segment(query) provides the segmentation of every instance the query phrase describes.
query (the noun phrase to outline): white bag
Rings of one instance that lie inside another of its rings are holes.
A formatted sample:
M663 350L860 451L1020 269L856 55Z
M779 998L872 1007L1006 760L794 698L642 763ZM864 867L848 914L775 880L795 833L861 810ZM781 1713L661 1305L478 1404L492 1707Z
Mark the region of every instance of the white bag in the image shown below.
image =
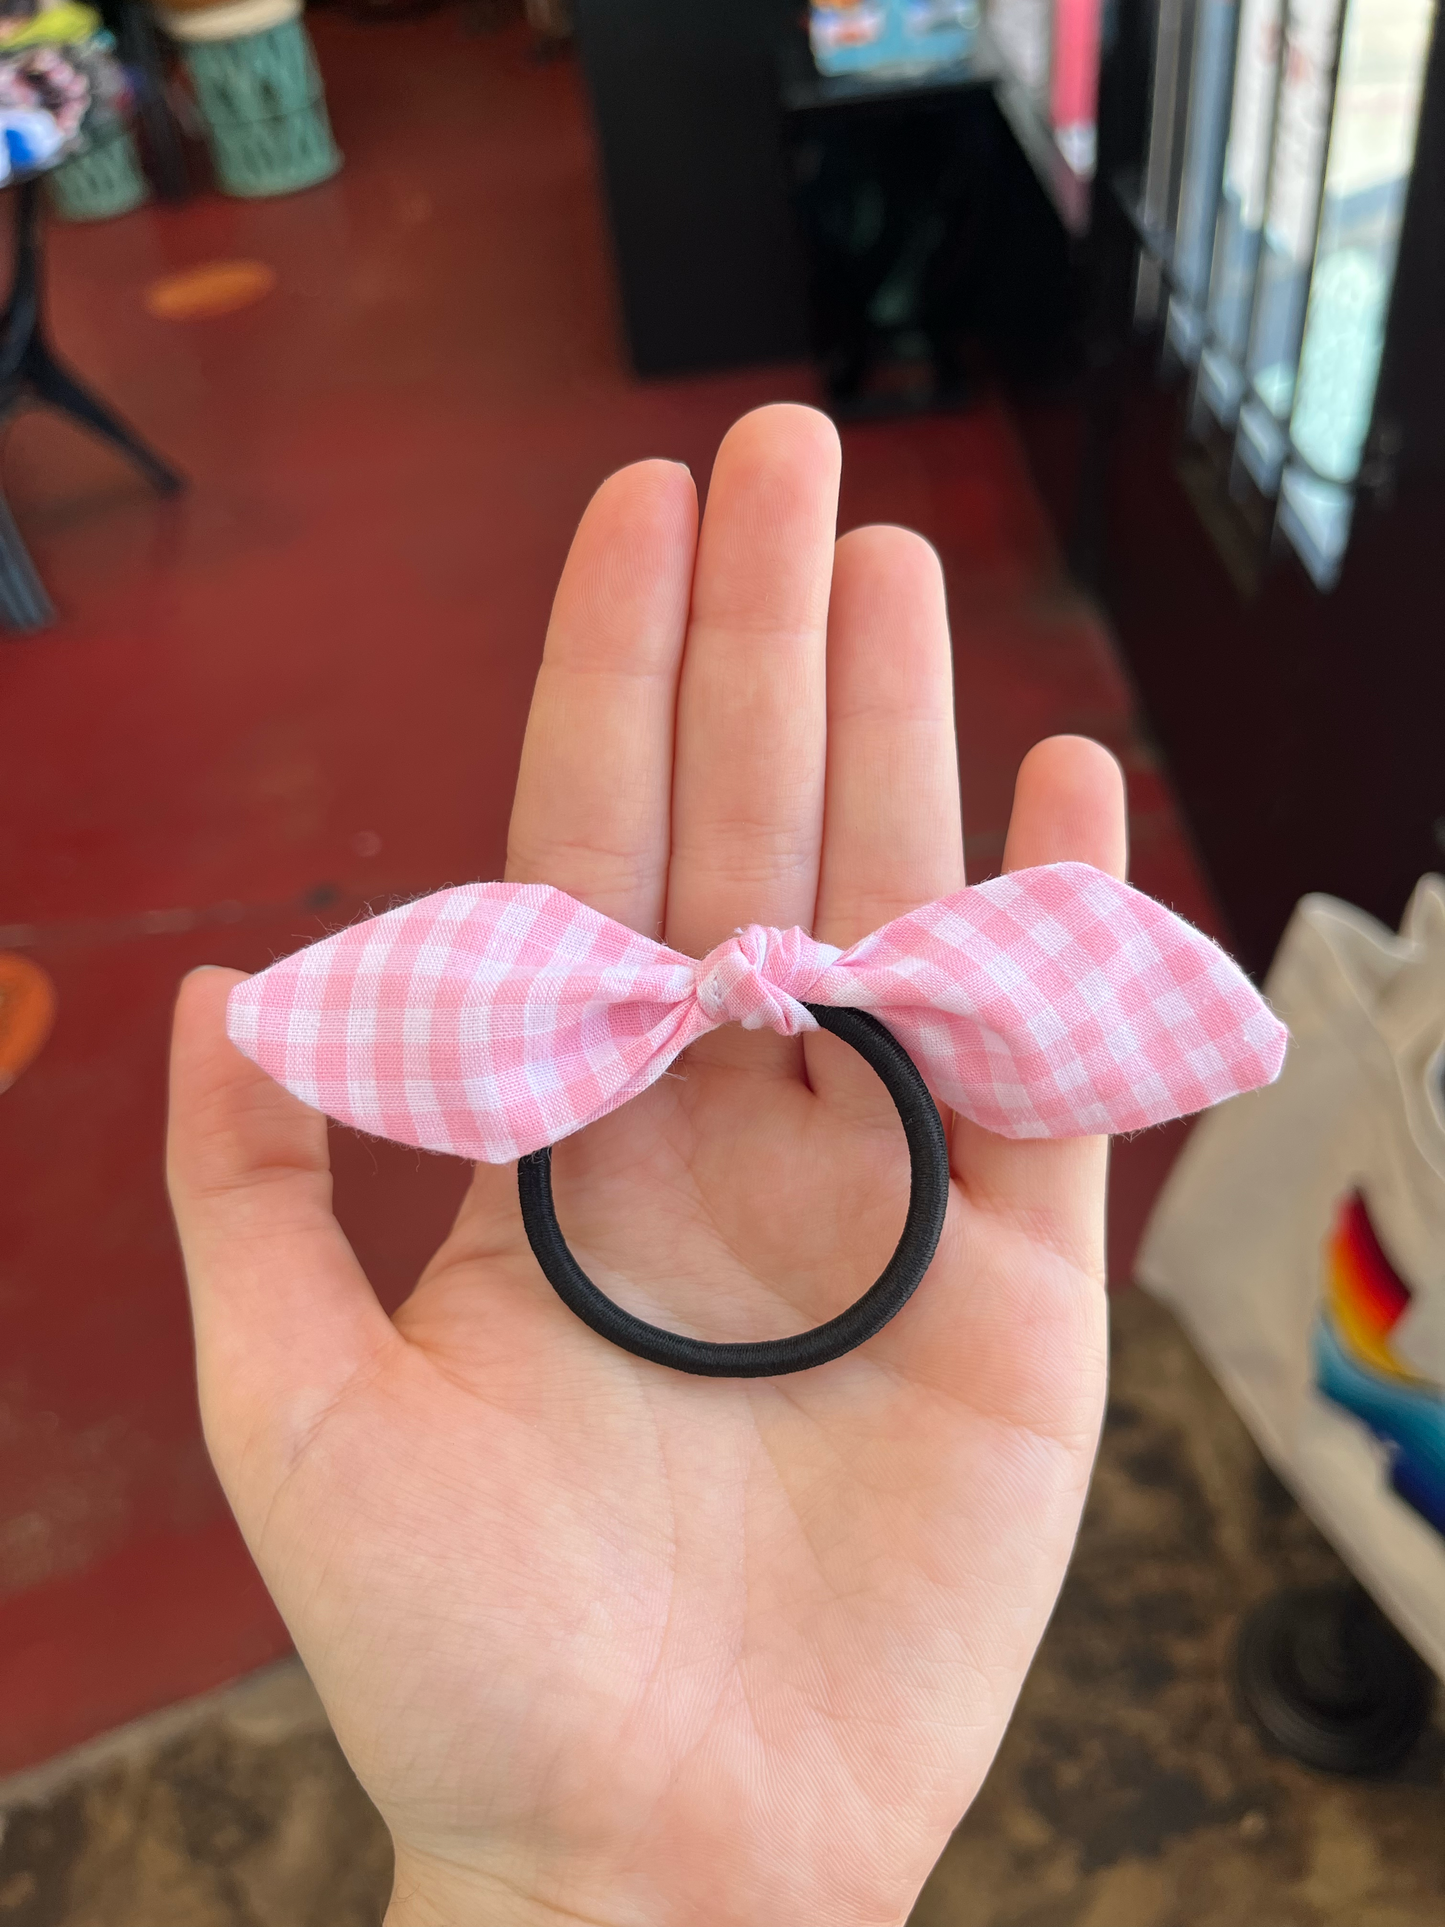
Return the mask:
M1138 1277L1179 1316L1273 1465L1376 1599L1435 1670L1445 1677L1445 1067L1445 880L1429 875L1416 888L1399 937L1349 905L1319 894L1299 903L1268 976L1266 994L1293 1037L1278 1083L1220 1106L1196 1126L1151 1218L1139 1256Z

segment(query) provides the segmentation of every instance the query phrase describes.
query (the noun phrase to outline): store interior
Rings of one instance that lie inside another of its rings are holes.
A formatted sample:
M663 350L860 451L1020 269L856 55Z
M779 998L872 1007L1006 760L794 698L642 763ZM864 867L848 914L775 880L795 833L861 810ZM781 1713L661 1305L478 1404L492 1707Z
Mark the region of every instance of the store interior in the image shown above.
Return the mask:
M1247 224L1248 1L917 7L585 0L566 6L340 0L281 20L306 38L299 106L266 77L272 148L223 125L216 37L122 1L86 31L124 78L104 169L74 146L9 150L17 286L6 314L0 628L0 1050L6 958L39 968L52 1004L24 1061L0 1080L0 1920L28 1927L379 1923L390 1877L386 1836L337 1749L210 1469L197 1420L189 1319L161 1163L169 1016L181 975L202 962L253 970L377 907L501 871L520 746L553 592L577 519L602 477L648 455L687 463L702 490L726 428L753 407L790 400L831 412L844 445L841 529L900 522L935 546L948 588L969 882L997 873L1019 761L1045 735L1089 735L1118 757L1127 781L1132 880L1264 974L1298 898L1327 891L1396 929L1415 880L1445 862L1433 560L1445 497L1443 197L1445 74L1432 8L1393 0L1395 153L1345 140L1354 27L1363 2L1286 9L1297 48L1329 38L1305 276L1231 321ZM1076 1563L997 1768L917 1904L918 1927L1424 1926L1439 1915L1445 1729L1428 1701L1392 1778L1333 1776L1289 1756L1238 1703L1233 1647L1241 1614L1287 1585L1341 1589L1360 1566L1291 1497L1170 1315L1134 1288L1140 1239L1190 1127L1181 1122L1116 1142L1110 1174L1109 1281L1118 1312L1112 1410ZM400 1302L461 1200L463 1165L333 1129L337 1214L388 1310ZM81 387L61 392L36 358L38 339ZM1222 78L1205 85L1214 29L1229 36ZM29 221L39 299L20 299Z

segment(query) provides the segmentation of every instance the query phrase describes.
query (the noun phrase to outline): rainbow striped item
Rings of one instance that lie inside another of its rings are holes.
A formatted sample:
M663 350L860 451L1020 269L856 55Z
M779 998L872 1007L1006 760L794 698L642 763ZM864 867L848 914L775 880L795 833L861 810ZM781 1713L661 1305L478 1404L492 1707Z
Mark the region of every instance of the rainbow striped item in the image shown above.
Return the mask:
M1414 1295L1385 1252L1374 1227L1363 1195L1356 1190L1342 1202L1325 1247L1324 1302L1316 1328L1314 1347L1318 1389L1368 1426L1389 1448L1392 1488L1439 1531L1445 1535L1445 1389L1412 1370L1397 1354L1389 1339Z

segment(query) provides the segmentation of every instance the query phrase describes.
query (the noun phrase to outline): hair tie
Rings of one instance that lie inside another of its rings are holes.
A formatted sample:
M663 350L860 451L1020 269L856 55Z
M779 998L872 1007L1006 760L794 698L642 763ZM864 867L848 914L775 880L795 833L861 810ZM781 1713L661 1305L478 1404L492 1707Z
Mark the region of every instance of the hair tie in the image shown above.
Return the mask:
M596 1332L636 1356L691 1374L718 1377L779 1376L830 1362L872 1338L907 1302L927 1271L942 1232L949 1191L948 1145L943 1123L921 1074L894 1036L866 1011L806 1005L816 1024L852 1045L878 1074L898 1110L908 1144L911 1168L910 1198L902 1237L876 1283L844 1313L808 1331L779 1340L732 1343L707 1342L647 1323L617 1306L582 1270L560 1231L552 1199L550 1146L521 1158L517 1169L523 1225L543 1273L569 1308Z
M498 1164L516 1159L526 1232L545 1274L578 1316L622 1348L685 1371L737 1377L796 1370L840 1356L875 1333L911 1296L935 1252L947 1196L946 1142L929 1087L951 1108L1010 1139L1137 1131L1274 1080L1288 1035L1238 968L1215 944L1153 900L1086 864L1064 863L1006 874L916 909L841 952L801 931L748 926L697 961L626 928L549 886L491 883L444 890L343 930L234 987L227 1031L238 1048L292 1092L336 1120L403 1143ZM726 1021L794 1036L823 1025L859 1050L884 1080L908 1134L913 1177L905 1234L879 1281L849 1311L808 1333L753 1345L712 1345L635 1320L596 1289L565 1245L552 1208L548 1147L645 1091L687 1046Z

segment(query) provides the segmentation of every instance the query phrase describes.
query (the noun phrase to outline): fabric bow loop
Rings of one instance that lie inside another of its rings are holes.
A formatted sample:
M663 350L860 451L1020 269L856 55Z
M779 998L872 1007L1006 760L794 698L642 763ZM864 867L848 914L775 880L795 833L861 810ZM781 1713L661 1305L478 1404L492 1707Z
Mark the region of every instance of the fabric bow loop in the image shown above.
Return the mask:
M770 1028L787 1037L819 1028L804 1003L824 968L840 954L835 948L817 943L797 926L787 931L750 924L716 947L697 966L697 1000L710 1024L736 1022L746 1029Z
M567 1136L647 1090L694 1041L726 1021L794 1036L818 1027L806 1004L869 1010L895 1034L944 1104L1012 1139L1140 1130L1274 1080L1282 1064L1287 1035L1241 972L1210 940L1149 898L1086 864L1066 863L1015 872L919 907L841 952L801 931L747 926L698 961L644 937L546 885L480 884L445 890L341 931L236 986L227 1005L231 1041L297 1096L344 1123L412 1145L502 1163Z

